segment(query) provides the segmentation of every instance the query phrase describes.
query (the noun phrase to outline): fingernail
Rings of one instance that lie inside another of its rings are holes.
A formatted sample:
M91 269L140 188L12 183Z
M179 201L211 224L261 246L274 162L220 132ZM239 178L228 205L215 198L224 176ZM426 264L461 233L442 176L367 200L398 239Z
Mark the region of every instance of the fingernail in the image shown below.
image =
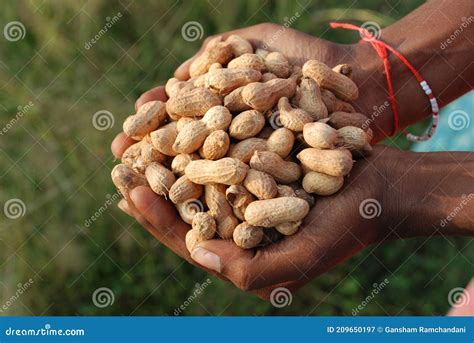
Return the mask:
M199 264L209 269L213 270L217 272L221 272L221 270L220 257L217 255L199 246L198 246L193 249L193 250L191 254L191 258Z

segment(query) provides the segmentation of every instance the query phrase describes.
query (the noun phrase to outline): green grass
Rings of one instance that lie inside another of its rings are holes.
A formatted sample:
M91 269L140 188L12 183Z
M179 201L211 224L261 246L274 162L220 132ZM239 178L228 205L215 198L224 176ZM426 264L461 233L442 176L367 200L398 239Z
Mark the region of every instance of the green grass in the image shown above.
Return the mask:
M202 24L206 35L267 21L281 23L298 10L301 14L294 28L338 42L354 42L354 33L327 30L327 20L375 20L385 27L419 5L422 1L404 1L394 5L382 0L344 1L313 1L304 10L296 1L242 2L196 1L192 2L156 1L20 1L3 4L0 14L2 27L13 20L25 24L26 36L18 42L9 42L1 35L0 64L0 113L2 128L14 119L19 106L33 105L0 139L0 205L13 198L20 198L26 206L26 214L18 219L8 219L2 212L0 227L0 308L16 293L19 283L25 284L31 277L34 282L2 315L169 315L192 295L195 284L205 282L208 275L184 262L157 242L136 223L112 205L88 228L85 223L115 192L109 175L114 162L108 147L124 118L133 112L133 101L144 91L165 81L176 67L198 49L202 41L186 42L181 35L181 27L188 21L196 20ZM467 284L473 255L464 240L440 237L392 243L365 251L312 282L295 295L291 306L278 309L213 277L209 286L182 314L191 315L347 315L371 293L374 282L390 281L387 287L361 311L360 315L443 315L448 309L447 295L450 289ZM97 308L92 301L92 293L100 287L108 287L114 292L115 302L107 308ZM116 121L111 129L99 132L92 124L92 116L99 110L111 111ZM114 17L119 11L123 17L87 51L84 46L106 24L106 17Z

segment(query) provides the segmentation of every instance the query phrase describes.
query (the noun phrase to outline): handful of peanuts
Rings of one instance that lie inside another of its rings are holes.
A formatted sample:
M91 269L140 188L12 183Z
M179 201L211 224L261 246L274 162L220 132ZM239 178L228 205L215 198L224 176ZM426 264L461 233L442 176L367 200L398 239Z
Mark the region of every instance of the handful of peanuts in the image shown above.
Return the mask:
M210 42L203 53L193 61L190 67L190 80L182 81L172 78L166 84L167 102L151 101L141 106L135 114L128 117L123 124L125 134L138 141L127 149L122 157L122 163L112 169L112 180L122 195L141 185L149 186L154 192L172 201L183 221L193 226L186 236L186 246L190 252L198 242L215 238L232 239L240 248L248 249L266 245L297 232L303 220L315 202L315 196L327 196L336 193L343 185L345 176L352 170L353 158L369 153L372 133L366 116L356 112L350 102L358 98L358 88L351 78L351 65L342 64L332 68L316 60L309 60L302 66L292 66L283 54L259 49L254 50L250 42L234 34L223 41L219 38Z

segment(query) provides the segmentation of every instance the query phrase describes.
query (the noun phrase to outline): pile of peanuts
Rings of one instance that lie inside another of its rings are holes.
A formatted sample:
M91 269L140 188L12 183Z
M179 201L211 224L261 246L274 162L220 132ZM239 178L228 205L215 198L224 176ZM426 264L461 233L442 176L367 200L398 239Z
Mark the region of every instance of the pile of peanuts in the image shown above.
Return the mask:
M182 81L172 78L166 84L167 102L151 101L142 105L135 114L128 117L123 124L124 134L138 141L124 152L121 163L112 170L112 180L123 196L139 185L147 185L157 194L167 198L173 202L182 220L192 226L186 237L186 245L190 251L198 242L215 238L232 239L238 247L248 249L269 244L297 232L303 220L315 202L315 196L327 196L336 193L342 186L353 165L353 158L369 153L372 136L367 117L355 111L350 102L358 98L358 88L351 78L351 65L342 64L332 68L316 60L309 60L302 66L291 65L283 54L259 49L254 50L250 42L234 34L223 41L219 38L212 40L201 55L190 64L190 80Z

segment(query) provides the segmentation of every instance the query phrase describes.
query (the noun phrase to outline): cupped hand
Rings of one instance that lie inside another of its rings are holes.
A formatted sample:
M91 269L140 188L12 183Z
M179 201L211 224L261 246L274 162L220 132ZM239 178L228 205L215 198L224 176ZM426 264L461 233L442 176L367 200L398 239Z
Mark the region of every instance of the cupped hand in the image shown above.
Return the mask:
M181 220L174 207L170 202L152 192L148 187L139 187L131 191L127 197L119 203L119 207L138 221L160 241L180 256L193 264L197 264L220 278L228 280L241 289L253 292L263 298L269 298L272 289L283 286L291 290L299 288L316 276L328 270L378 239L380 222L378 219L368 220L359 214L359 204L365 199L376 198L381 190L380 185L370 181L379 178L379 173L385 172L384 163L390 154L380 153L387 148L377 148L372 156L356 164L343 189L334 196L318 198L315 205L305 220L300 232L269 246L257 249L243 250L237 247L232 241L216 239L200 243L191 254L187 251L184 239L189 226ZM317 59L331 66L341 63L351 63L355 67L353 77L357 84L357 78L363 77L363 68L358 68L358 59L361 53L352 46L339 45L315 38L299 31L272 24L261 24L254 26L229 32L221 35L223 39L232 34L237 34L249 40L255 48L264 46L270 51L279 51L288 57L291 63L300 64L309 59ZM144 93L135 104L136 108L149 101L156 100L166 101L167 97L163 86L159 86ZM112 151L118 159L134 141L121 132L112 142ZM192 60L201 53L208 41L215 37L209 37L199 52L191 59L182 64L175 72L175 77L184 80L189 78L189 66ZM363 113L375 93L367 92L355 105Z

